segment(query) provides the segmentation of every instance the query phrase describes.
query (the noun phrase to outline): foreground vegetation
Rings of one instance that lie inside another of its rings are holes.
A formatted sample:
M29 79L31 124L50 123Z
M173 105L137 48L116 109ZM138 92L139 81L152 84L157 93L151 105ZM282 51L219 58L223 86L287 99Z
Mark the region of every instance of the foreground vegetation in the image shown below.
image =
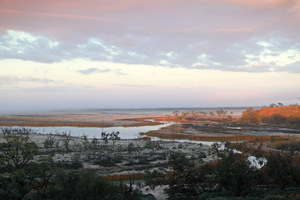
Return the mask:
M71 199L156 199L150 192L154 189L163 190L168 195L160 198L177 199L287 199L300 199L300 147L299 132L300 106L296 105L284 106L280 104L271 104L270 106L259 109L250 108L244 111L242 117L238 118L231 113L223 110L208 113L192 111L180 113L176 111L171 115L158 119L177 122L162 130L145 133L149 136L162 137L171 141L153 141L148 137L139 137L134 140L120 140L119 132L105 133L99 133L100 138L72 137L70 133L66 133L43 135L34 134L30 129L22 129L2 128L0 132L0 199L20 200L24 199ZM191 143L176 143L174 139L182 139L214 141L224 141L224 143L216 143L209 147L201 144ZM267 131L277 133L282 131L282 135L259 135Z
M221 144L215 144L212 149L218 153L219 158L216 162L198 166L190 159L179 153L170 154L169 161L173 167L172 171L168 173L160 171L155 171L148 173L146 182L153 187L157 185L169 185L168 191L170 195L170 199L293 199L297 199L300 193L300 166L294 163L291 154L282 154L278 152L272 152L268 155L262 155L258 148L256 152L256 156L264 156L258 159L258 163L262 164L267 161L266 165L262 168L257 167L250 162L248 158L248 154L238 153L230 147L230 143L226 143L224 150L220 150ZM237 145L241 147L243 145Z
M61 151L74 153L76 147L65 141L60 148L55 148L53 136L49 135L43 143L43 149L30 139L30 131L7 129L2 131L1 135L3 139L0 145L0 167L0 199L155 199L152 195L144 195L139 188L146 185L152 188L159 186L164 186L170 199L293 199L297 199L300 189L300 167L294 159L300 151L300 145L295 145L278 146L278 151L265 154L261 149L261 144L255 144L255 148L249 149L245 143L227 144L214 143L209 153L215 155L216 161L207 163L202 161L208 155L195 149L193 154L188 154L184 151L188 146L181 145L178 149L169 149L165 151L162 143L145 142L145 146L139 148L131 142L127 147L127 152L139 161L131 161L133 166L142 164L148 160L143 158L148 157L153 159L158 151L165 152L165 164L160 163L155 169L148 170L144 169L144 173L138 175L133 171L128 171L126 176L100 176L96 170L85 169L81 160L73 157L72 162L59 162L52 158ZM91 159L102 165L113 166L116 161L125 157L120 152L117 160L106 159L110 157L115 159L121 147L110 141L109 145L106 141L103 133L103 147L94 149L95 141L83 138L81 147L84 154L84 149L91 150ZM260 158L259 162L263 163L266 158L267 164L261 168L253 165L248 159L249 155L254 155ZM101 153L102 157L96 156L98 151L105 151L106 157ZM139 176L141 181L134 183ZM237 153L235 149L245 152ZM129 179L126 182L121 177Z
M103 141L103 149L96 148L97 142L86 138L80 139L82 143L81 145L74 143L75 138L70 137L69 133L61 136L49 135L43 142L43 147L39 146L30 139L33 133L29 130L21 129L2 129L1 136L3 142L0 143L0 199L56 199L76 200L77 199L142 199L154 199L152 195L144 195L140 192L133 189L133 184L135 177L129 173L129 178L133 178L128 185L118 179L117 182L109 182L106 177L98 175L97 170L87 169L83 168L83 161L79 159L78 154L76 154L81 152L95 158L89 158L93 161L102 165L113 166L116 162L114 153L107 150L111 148L116 150L115 143L108 148L108 142ZM113 140L117 138L118 134L114 133L109 134L103 133L103 140ZM68 155L71 154L72 158L68 161L55 159L55 155ZM106 149L106 157L98 157L96 151L103 151ZM59 141L61 145L57 144Z

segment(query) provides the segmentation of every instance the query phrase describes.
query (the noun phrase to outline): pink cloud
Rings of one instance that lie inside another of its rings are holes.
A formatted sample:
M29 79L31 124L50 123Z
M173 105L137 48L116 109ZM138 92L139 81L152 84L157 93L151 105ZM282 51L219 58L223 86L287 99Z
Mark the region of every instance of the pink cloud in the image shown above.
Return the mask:
M16 10L12 10L8 9L6 10L2 10L1 13L8 14L22 14L23 12Z
M48 0L0 0L0 40L2 35L2 42L5 47L1 53L3 58L17 58L49 62L80 57L96 60L104 60L108 58L114 62L120 62L144 64L160 64L162 60L166 60L173 66L179 66L190 67L199 62L199 55L208 55L213 63L222 63L228 69L233 69L237 66L245 66L245 53L253 54L261 50L256 41L272 41L276 38L281 38L295 45L299 40L299 17L294 13L299 7L295 0L192 0L185 1L179 0L158 1L122 0L111 1L105 0L62 0L58 1ZM26 41L21 45L30 47L21 55L17 54L13 51L5 51L10 44L5 34L9 30L20 31L41 37L45 39L35 43L36 46ZM48 48L46 37L59 43L55 48ZM172 51L175 56L166 58L164 54ZM97 39L98 43L89 42L92 39ZM215 65L210 65L211 68L222 68ZM286 44L288 48L291 44Z
M47 13L37 12L33 12L35 13L31 13L34 15L46 17L62 18L69 19L80 19L91 20L104 21L108 21L104 18L98 17L87 16L83 15L67 14L53 13Z
M225 28L221 28L209 30L207 31L223 32L250 32L255 30L261 27L262 26L253 26L249 27L243 26L245 27L235 27Z
M153 13L160 13L164 12L167 13L171 11L169 10L174 10L179 13L192 7L208 7L213 6L220 3L226 5L227 4L244 6L245 7L263 8L286 7L291 7L295 6L299 7L298 0L213 0L209 1L197 0L190 0L184 2L180 0L168 0L164 1L154 0L150 1L130 0L118 0L114 1L100 0L90 0L86 1L78 0L59 0L61 1L45 0L42 1L38 0L28 0L24 1L20 0L1 0L0 4L0 8L4 9L8 12L17 12L21 11L28 12L39 12L43 13L50 10L55 11L58 13L68 13L72 12L83 11L87 16L88 11L93 12L115 13L118 12L132 11L141 12L149 10Z
M173 33L184 33L201 32L215 32L232 33L243 33L255 31L255 30L260 28L261 26L262 25L258 25L256 26L252 26L246 27L248 26L234 27L227 27L221 28L223 27L218 28L210 29L199 27L195 27L179 28L171 29L169 28L161 29L162 32Z
M140 6L146 3L138 0L123 0L111 1L101 0L97 1L93 0L86 1L76 0L70 1L72 0L59 0L61 1L45 0L42 1L38 0L28 0L24 1L20 0L2 0L0 3L0 7L13 10L21 10L29 12L34 11L51 10L55 10L64 12L68 12L71 10L79 10L77 9L83 10L108 12L125 10L131 7Z
M250 7L261 8L269 8L287 6L293 6L297 4L298 2L298 0L217 0L215 1L222 2L239 5Z

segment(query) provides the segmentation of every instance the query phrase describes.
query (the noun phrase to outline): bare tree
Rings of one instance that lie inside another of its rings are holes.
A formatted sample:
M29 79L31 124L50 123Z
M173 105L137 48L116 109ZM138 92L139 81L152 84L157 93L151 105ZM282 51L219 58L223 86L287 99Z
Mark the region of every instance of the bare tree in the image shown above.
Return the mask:
M70 141L72 141L73 140L71 135L71 131L68 132L70 133L64 132L63 132L62 136L64 145L67 152L68 150L68 152L71 151L70 148Z
M133 191L133 186L135 179L133 175L128 172L129 180L129 185L125 185L121 179L120 180L120 186L122 193L126 196L127 200L129 198Z
M112 140L113 144L113 148L114 146L116 141L119 140L120 140L119 133L118 131L116 132L113 131L113 132L109 134L109 139Z
M44 146L46 149L50 147L51 148L53 148L54 145L56 140L55 136L51 133L52 134L47 135L47 137L44 142Z
M101 134L101 138L104 142L104 143L105 148L108 144L108 141L109 133L106 133L106 131L102 131Z

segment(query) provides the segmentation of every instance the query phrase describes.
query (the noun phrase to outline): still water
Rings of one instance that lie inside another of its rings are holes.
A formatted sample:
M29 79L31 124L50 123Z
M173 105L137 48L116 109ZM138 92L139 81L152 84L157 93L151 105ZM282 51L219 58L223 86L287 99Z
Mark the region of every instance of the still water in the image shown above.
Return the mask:
M84 135L88 137L89 138L101 138L101 133L104 131L108 133L115 132L119 131L119 137L122 139L135 139L139 137L139 133L144 132L146 132L154 130L159 130L159 129L173 124L171 123L164 123L160 125L149 126L131 127L107 127L103 128L95 127L73 127L67 126L57 127L21 127L15 126L10 128L27 128L31 129L34 133L48 134L52 133L53 134L57 134L55 133L61 134L64 132L69 133L69 131L72 136L80 137Z

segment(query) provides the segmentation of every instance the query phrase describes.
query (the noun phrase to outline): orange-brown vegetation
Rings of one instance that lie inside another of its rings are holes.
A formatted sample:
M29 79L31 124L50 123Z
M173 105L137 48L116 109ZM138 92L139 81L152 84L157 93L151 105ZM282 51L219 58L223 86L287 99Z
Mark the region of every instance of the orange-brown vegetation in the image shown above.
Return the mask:
M146 140L151 141L151 137L147 136L143 136L145 137L142 137L142 139Z
M300 122L300 105L289 105L291 106L273 107L268 107L259 109L258 114L262 121L281 122L278 120L283 120L288 122L292 122L296 121Z
M259 115L258 117L258 113L259 111L252 108L248 108L247 110L242 113L241 121L249 123L257 123L261 121Z
M277 124L291 124L300 125L300 105L291 105L289 106L265 107L257 110L250 108L243 112L243 114L241 118L241 121L254 123L263 122Z

